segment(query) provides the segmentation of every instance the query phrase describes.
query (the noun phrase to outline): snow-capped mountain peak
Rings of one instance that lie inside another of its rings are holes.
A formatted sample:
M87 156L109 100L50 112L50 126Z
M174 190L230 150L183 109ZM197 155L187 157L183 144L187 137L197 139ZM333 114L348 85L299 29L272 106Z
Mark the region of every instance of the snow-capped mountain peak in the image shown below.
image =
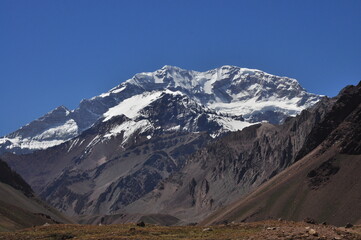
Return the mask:
M250 121L259 121L261 117L254 118L252 115L261 115L273 109L282 114L287 115L294 115L298 113L303 109L312 105L318 101L320 96L306 92L295 79L286 77L280 77L255 69L243 68L227 65L221 67L204 72L190 71L175 67L169 66L165 66L161 69L154 72L149 72L137 74L131 79L124 83L127 85L134 85L148 91L166 89L175 89L180 91L194 99L200 103L210 108L224 113L240 115L244 115ZM279 123L279 120L271 120L271 122Z
M49 147L76 137L101 119L106 122L115 116L124 115L132 121L142 120L142 111L161 99L171 101L178 101L182 99L196 105L196 109L204 109L196 112L206 118L208 122L214 120L224 131L231 130L237 130L252 123L266 120L272 123L281 123L287 116L295 115L305 108L309 107L319 100L320 96L306 92L295 79L273 75L256 69L243 68L227 65L203 72L188 70L173 66L166 65L160 69L153 72L145 72L136 74L130 79L113 88L107 92L93 98L83 100L77 109L71 111L62 106L23 127L17 131L0 139L0 153L5 151L26 152ZM177 129L189 131L197 127L185 127ZM169 111L168 106L164 105L163 111ZM189 115L194 121L199 117ZM144 121L136 126L146 126ZM168 93L174 97L165 97ZM152 114L161 114L160 110ZM238 116L242 121L235 120ZM245 119L247 124L241 123ZM166 125L171 128L176 126Z

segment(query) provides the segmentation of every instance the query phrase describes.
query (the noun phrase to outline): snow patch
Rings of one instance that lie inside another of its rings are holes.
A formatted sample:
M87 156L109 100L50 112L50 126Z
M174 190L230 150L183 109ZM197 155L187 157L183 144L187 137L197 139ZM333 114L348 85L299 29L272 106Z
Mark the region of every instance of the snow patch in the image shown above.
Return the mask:
M87 149L91 147L92 146L96 145L100 140L100 136L98 135L94 137L88 144L85 149Z
M127 142L127 141L133 134L137 132L140 134L145 132L153 128L152 124L147 120L133 121L132 120L123 123L111 129L108 133L104 135L104 138L111 138L112 136L116 136L122 133L123 133L123 138L122 145Z
M171 128L166 129L166 131L179 131L180 129L180 125L176 125L178 126L169 127Z
M76 123L72 118L62 125L47 129L41 133L32 137L27 138L23 138L19 136L13 138L9 138L5 137L0 139L0 144L6 144L7 141L11 143L5 149L12 149L16 148L27 149L33 150L44 149L58 145L70 139L78 134L78 127Z
M90 99L94 99L98 97L99 97L103 98L109 96L110 94L110 92L106 92L108 93L103 93L98 96L92 98Z
M125 86L122 87L111 91L111 93L119 93L123 91L123 90L127 87Z
M42 149L46 149L60 144L64 142L64 140L41 140L41 141L29 138L22 138L16 137L18 138L4 138L1 140L5 143L8 140L11 144L7 146L6 145L6 149L12 149L17 148L35 150Z
M116 106L111 108L103 115L106 118L102 121L105 122L111 119L112 117L124 114L126 116L129 118L133 118L137 116L139 111L151 103L156 100L161 96L162 92L158 91L159 92L153 92L149 93L149 92L142 94L136 95L127 99L126 99Z
M117 87L113 88L109 91L105 93L100 94L99 96L96 96L92 98L90 99L93 100L100 97L100 98L104 98L110 96L110 94L113 94L122 92L126 87L127 86L122 86L124 87L119 87L121 88Z
M77 135L78 133L78 126L76 122L72 119L70 119L62 125L48 129L42 133L38 135L33 138L35 140L40 140L57 139L61 139L68 138L68 139Z
M69 151L78 143L79 139L80 138L76 138L76 139L72 141L70 146L67 152L71 152Z
M105 122L111 119L112 117L124 114L127 117L132 119L138 116L139 115L139 111L141 110L156 100L159 99L162 94L182 95L184 94L179 91L172 91L167 89L163 91L149 92L147 92L143 94L136 95L127 99L126 99L116 106L111 108L103 115L106 118L102 121Z
M220 117L222 118L216 118L215 120L225 129L229 131L236 131L241 130L246 127L250 126L257 123L251 123L243 121L235 120L235 119Z
M300 112L304 109L304 106L298 106L296 103L302 99L297 97L291 99L283 98L269 97L268 99L263 101L259 101L255 98L250 99L242 101L236 101L229 103L216 102L209 105L210 108L219 112L228 114L239 115L249 115L253 113L253 112L270 110L274 111L279 110L289 115L293 116Z

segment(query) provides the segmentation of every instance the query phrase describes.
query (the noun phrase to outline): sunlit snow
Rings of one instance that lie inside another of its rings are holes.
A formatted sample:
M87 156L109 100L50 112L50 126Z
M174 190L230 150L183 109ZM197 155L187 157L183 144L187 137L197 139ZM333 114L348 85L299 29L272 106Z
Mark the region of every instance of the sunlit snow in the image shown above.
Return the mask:
M182 94L182 93L178 91L174 92L169 90L165 90L163 91L147 92L143 94L136 95L130 98L126 99L116 106L111 108L103 115L106 118L102 121L105 122L111 119L112 117L117 116L123 114L129 118L132 118L137 117L140 110L147 106L154 101L158 99L161 95L165 93L168 94L174 94L172 95Z
M123 139L122 144L126 142L130 136L131 136L136 132L142 133L152 128L153 128L150 122L148 120L132 121L132 120L126 122L111 129L108 134L104 135L104 138L109 138L113 136L117 136L117 135L122 133L123 135Z
M60 126L50 128L39 134L31 138L23 138L19 137L9 138L5 137L0 140L0 144L7 142L5 141L10 141L12 144L6 147L8 149L20 148L25 149L45 149L53 146L58 145L71 138L78 134L78 127L76 123L73 119L67 120L67 122Z

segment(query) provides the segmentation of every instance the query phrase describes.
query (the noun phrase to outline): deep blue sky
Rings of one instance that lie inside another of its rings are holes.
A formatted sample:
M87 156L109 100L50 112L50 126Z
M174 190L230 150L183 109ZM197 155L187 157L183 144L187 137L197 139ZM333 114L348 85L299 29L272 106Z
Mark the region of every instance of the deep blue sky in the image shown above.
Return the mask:
M0 106L0 137L39 117L61 104L71 109L76 108L81 99L92 97L108 90L138 72L153 71L167 64L200 71L216 68L225 64L260 69L273 74L287 76L298 79L302 86L311 92L333 96L346 84L357 84L361 79L361 1L302 0L298 1L257 0L241 1L182 0L106 1L76 0L38 1L0 0L0 77L1 83Z

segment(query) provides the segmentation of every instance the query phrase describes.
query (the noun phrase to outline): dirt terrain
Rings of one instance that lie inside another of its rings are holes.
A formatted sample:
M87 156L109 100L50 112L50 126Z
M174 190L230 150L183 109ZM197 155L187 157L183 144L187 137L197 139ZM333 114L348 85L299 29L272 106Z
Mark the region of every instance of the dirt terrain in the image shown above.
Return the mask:
M175 226L169 227L152 225L140 226L133 224L109 225L96 226L86 225L47 225L25 229L17 232L0 233L0 240L47 239L96 239L100 240L121 239L219 239L252 239L256 240L261 239L282 239L286 240L297 239L312 239L335 240L339 239L350 240L361 240L361 226L354 226L350 228L336 227L329 225L319 225L302 222L294 222L279 220L267 220L267 221L248 223L232 223L206 227L200 226Z

